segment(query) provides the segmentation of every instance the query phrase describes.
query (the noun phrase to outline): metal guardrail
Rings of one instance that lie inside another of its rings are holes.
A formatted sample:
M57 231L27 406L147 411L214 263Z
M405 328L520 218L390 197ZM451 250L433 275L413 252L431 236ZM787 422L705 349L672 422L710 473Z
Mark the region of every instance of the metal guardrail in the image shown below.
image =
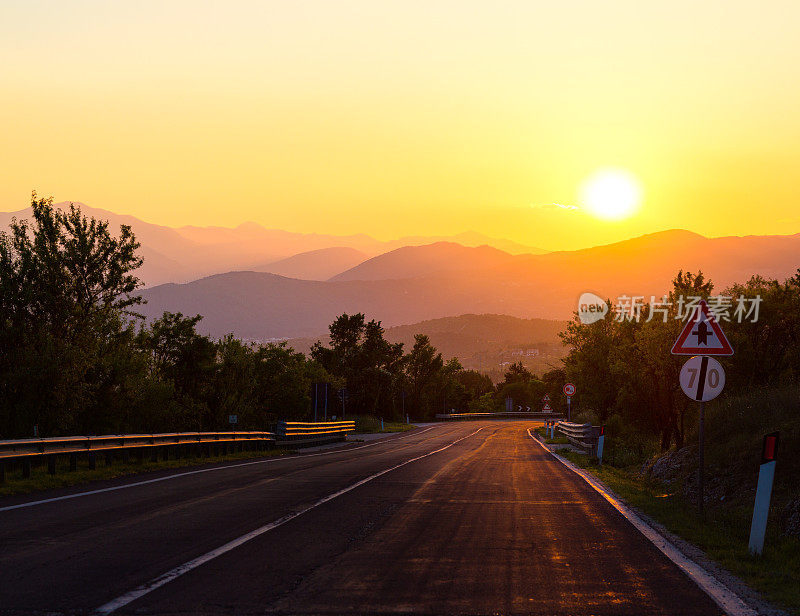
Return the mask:
M57 456L68 455L70 470L76 470L78 455L87 455L90 470L96 467L96 455L101 453L105 455L107 463L111 463L115 454L119 453L126 462L132 453L141 461L149 450L151 461L157 461L160 452L163 459L186 457L193 454L209 457L213 455L224 455L231 451L242 451L245 447L263 449L274 445L275 435L271 432L252 431L248 432L193 432L123 435L78 436L32 439L0 440L0 482L4 481L6 465L21 461L23 477L30 476L32 460L46 459L50 473L55 475Z
M317 445L344 440L347 433L355 431L355 421L340 421L336 422L279 422L275 433L263 431L238 432L193 432L150 434L86 436L7 440L0 441L0 484L4 481L7 467L21 463L23 477L30 477L32 461L46 460L50 474L55 474L58 456L68 456L70 472L77 470L78 455L87 457L90 469L96 468L96 455L103 454L108 465L119 454L126 463L132 456L142 462L149 451L151 461L157 461L160 453L163 460L195 456L207 457L226 454L247 449L261 450L273 447L278 443L289 446Z
M319 422L288 422L282 421L278 423L275 435L278 442L288 444L297 445L320 444L345 440L347 432L355 432L355 421Z
M519 412L510 411L512 412L484 413L454 413L436 414L435 417L440 420L456 420L479 419L489 419L497 417L519 418L540 419L553 419L562 417L560 413L527 411Z
M592 457L597 457L597 445L600 432L600 426L594 426L590 424L579 424L562 421L559 421L555 427L563 434L564 434L571 444L584 450Z

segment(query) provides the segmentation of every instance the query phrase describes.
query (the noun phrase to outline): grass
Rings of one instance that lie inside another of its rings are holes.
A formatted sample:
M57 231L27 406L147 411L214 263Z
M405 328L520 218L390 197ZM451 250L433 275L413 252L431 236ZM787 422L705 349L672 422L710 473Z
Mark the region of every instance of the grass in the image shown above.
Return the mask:
M273 449L265 451L247 451L209 457L195 457L153 462L148 457L141 462L132 461L125 463L120 460L106 465L103 456L98 456L95 469L90 469L87 460L79 459L77 470L69 471L68 459L64 456L58 459L55 475L49 475L46 463L33 467L29 478L23 478L21 469L17 468L12 472L6 471L6 482L0 485L0 496L5 496L66 487L155 471L184 468L235 460L286 455L290 451L283 449Z
M383 421L383 429L381 429L381 419L373 416L355 416L356 428L356 433L391 433L408 431L416 427L412 424L408 424L401 422L395 422Z
M550 444L567 444L569 443L568 439L559 432L554 439L547 437L547 432L546 428L542 426L535 429L535 432L543 439L545 443Z
M780 534L777 524L769 524L763 556L757 557L749 555L748 544L752 507L741 504L726 508L709 508L705 520L700 518L696 506L688 502L676 486L667 492L663 485L643 477L636 467L616 468L607 464L599 467L585 456L572 452L559 452L578 466L594 474L626 502L662 524L670 531L700 548L714 561L760 592L770 601L796 614L800 612L800 539Z

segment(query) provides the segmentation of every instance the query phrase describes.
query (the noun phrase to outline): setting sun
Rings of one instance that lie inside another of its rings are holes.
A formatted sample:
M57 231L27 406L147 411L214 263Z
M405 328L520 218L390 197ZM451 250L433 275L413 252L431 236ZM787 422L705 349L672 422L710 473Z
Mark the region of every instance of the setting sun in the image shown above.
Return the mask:
M582 202L592 214L600 218L614 220L625 218L631 215L639 205L641 197L641 189L638 181L634 175L624 170L616 169L602 169L590 176L583 184L581 192Z

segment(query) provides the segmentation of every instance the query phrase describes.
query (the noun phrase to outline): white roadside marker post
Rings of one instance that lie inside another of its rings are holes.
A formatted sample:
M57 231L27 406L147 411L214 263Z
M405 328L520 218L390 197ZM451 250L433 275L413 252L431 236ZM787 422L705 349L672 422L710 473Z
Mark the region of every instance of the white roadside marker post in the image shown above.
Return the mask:
M749 541L749 550L751 554L761 555L763 549L774 477L776 462L777 447L779 439L779 432L774 432L764 436L759 474Z
M602 465L602 461L604 444L604 430L605 426L601 424L600 428L600 432L598 437L597 450L598 465Z

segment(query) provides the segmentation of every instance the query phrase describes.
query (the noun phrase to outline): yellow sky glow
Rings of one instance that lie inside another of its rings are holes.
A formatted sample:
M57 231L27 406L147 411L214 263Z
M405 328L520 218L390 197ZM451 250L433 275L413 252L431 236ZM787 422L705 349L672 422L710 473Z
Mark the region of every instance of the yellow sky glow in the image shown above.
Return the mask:
M5 2L0 6L1 118L0 210L24 208L32 189L60 200L75 200L160 223L234 226L249 219L270 227L339 234L365 232L385 240L403 235L449 234L471 229L550 249L582 247L668 228L686 228L709 236L800 232L797 174L800 148L800 50L796 35L800 4L792 2L500 2L205 2L174 0L170 2ZM604 222L581 207L581 183L597 169L624 168L641 182L642 203L630 217Z

